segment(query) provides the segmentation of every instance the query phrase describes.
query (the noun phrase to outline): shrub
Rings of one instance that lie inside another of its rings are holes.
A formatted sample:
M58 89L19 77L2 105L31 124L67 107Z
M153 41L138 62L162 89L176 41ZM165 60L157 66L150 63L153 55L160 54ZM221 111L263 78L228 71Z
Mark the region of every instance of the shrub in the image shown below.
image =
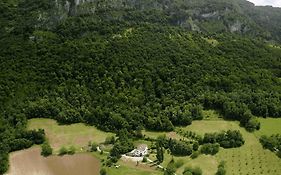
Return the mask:
M147 158L148 157L143 157L143 158L142 162L146 163L148 161Z
M59 151L59 155L61 156L67 154L68 152L68 151L65 147L61 147Z
M67 154L71 155L75 154L76 150L77 149L73 146L71 146L67 152Z
M193 159L197 158L200 154L200 152L199 151L195 151L195 153L194 151L190 157Z
M97 150L98 144L94 142L92 144L91 142L90 149L91 152L96 152Z
M209 154L214 155L219 151L219 144L215 143L216 144L207 143L209 144L205 144L201 146L201 150L200 148L201 153L205 154Z
M41 155L45 157L46 157L52 154L53 150L48 142L44 142L41 146L42 152L41 150Z
M107 175L106 169L104 168L103 167L100 171L100 175Z
M200 167L194 167L196 168L190 167L186 167L184 170L183 175L202 175L202 171Z

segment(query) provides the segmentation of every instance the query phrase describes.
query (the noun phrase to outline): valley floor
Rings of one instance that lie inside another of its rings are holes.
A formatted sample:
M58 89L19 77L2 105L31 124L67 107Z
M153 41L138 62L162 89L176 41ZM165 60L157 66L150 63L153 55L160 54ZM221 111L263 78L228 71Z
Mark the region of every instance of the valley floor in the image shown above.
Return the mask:
M209 117L201 121L194 121L191 126L176 128L188 131L192 131L203 136L205 133L218 132L224 130L239 130L242 134L246 144L239 148L226 149L220 148L219 152L214 156L206 155L201 155L195 159L188 157L182 157L172 156L166 152L164 156L164 161L161 165L165 168L169 162L173 157L175 161L183 161L184 163L179 169L178 167L176 174L181 175L186 166L197 166L201 168L204 175L212 175L216 173L219 162L226 161L226 167L227 175L258 175L262 174L269 175L279 175L281 171L281 160L273 153L268 150L263 149L258 139L262 135L281 134L280 127L281 119L260 119L262 127L262 129L254 133L248 133L245 129L240 127L238 122L232 121L226 121L218 117ZM11 167L8 175L18 175L18 171L26 171L30 174L38 174L42 171L44 175L52 175L52 171L56 171L57 166L61 167L61 171L67 167L72 167L74 164L80 167L84 167L85 171L84 175L88 172L99 174L99 169L100 165L107 157L107 153L101 154L97 152L87 154L83 153L76 154L73 156L62 156L64 157L53 156L46 158L40 157L40 150L37 146L32 148L10 154L10 163ZM76 124L65 126L58 125L54 120L46 119L33 119L29 121L29 129L43 128L51 145L57 154L59 148L63 146L67 147L72 146L76 147L77 152L85 152L85 147L89 141L93 141L99 144L105 141L106 137L115 135L114 134L101 131L93 127L82 124ZM121 159L117 163L121 167L107 167L106 169L109 175L157 175L163 174L163 171L158 169L151 163L143 164ZM176 139L183 138L175 132L157 132L143 131L143 134L155 138L161 135ZM138 140L135 144L145 143L150 147L153 143L148 141ZM152 161L156 160L156 156L153 152L148 156ZM87 166L89 161L95 168L92 170ZM57 162L62 160L67 163L59 164ZM60 174L66 173L67 171L76 172L69 169ZM217 114L210 113L214 116ZM78 170L74 165L74 169ZM92 154L94 156L88 156ZM82 161L88 161L85 163ZM83 166L80 165L82 162Z

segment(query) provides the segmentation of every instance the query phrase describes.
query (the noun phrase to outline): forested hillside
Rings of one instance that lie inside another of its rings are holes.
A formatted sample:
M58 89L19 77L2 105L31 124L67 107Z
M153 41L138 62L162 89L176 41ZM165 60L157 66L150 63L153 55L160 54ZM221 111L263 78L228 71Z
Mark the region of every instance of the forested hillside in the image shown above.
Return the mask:
M0 143L0 174L7 170L7 157L9 152L43 142L44 132L40 130L29 132L25 131L27 119L40 117L56 119L60 123L67 124L81 122L96 126L104 131L117 131L124 128L133 133L143 128L161 131L172 131L175 126L191 124L192 120L202 120L202 108L218 109L226 119L238 120L249 132L260 128L256 117L281 117L281 46L271 44L280 42L280 21L278 17L280 9L256 7L245 1L218 0L214 1L183 0L175 1L164 0L154 1L125 0L121 1L96 1L77 4L73 1L25 0L1 0L0 5ZM262 19L264 12L273 22ZM246 12L246 7L252 9ZM275 10L263 10L267 8Z

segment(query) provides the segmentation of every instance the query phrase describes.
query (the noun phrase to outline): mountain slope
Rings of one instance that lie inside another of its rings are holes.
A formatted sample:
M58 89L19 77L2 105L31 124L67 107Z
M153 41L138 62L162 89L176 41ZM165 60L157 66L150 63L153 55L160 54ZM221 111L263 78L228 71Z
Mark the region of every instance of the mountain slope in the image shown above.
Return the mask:
M274 27L267 29L258 8L244 1L182 1L149 1L132 0L122 1L98 1L79 3L79 5L73 1L56 1L42 0L16 1L1 1L1 17L0 62L0 174L7 170L8 152L25 148L35 143L25 133L27 118L42 117L53 118L64 124L83 122L107 131L117 131L125 128L133 135L142 128L161 131L166 130L173 130L175 126L189 124L194 120L202 119L202 108L218 109L226 118L240 121L241 125L252 131L259 128L256 116L271 117L281 117L281 61L281 50L279 45L270 45L262 39L278 39L278 22L273 12ZM253 15L249 10L257 10ZM280 9L275 9L277 14Z

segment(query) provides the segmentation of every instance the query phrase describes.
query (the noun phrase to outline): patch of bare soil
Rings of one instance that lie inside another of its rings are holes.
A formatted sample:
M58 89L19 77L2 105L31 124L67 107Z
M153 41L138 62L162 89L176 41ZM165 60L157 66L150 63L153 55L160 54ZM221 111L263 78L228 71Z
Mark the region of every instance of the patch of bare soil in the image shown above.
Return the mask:
M86 175L99 175L100 165L99 160L88 154L77 154L70 156L52 156L45 158L40 155L41 150L38 146L27 150L24 150L13 153L10 156L10 169L7 175L79 175L77 174Z

